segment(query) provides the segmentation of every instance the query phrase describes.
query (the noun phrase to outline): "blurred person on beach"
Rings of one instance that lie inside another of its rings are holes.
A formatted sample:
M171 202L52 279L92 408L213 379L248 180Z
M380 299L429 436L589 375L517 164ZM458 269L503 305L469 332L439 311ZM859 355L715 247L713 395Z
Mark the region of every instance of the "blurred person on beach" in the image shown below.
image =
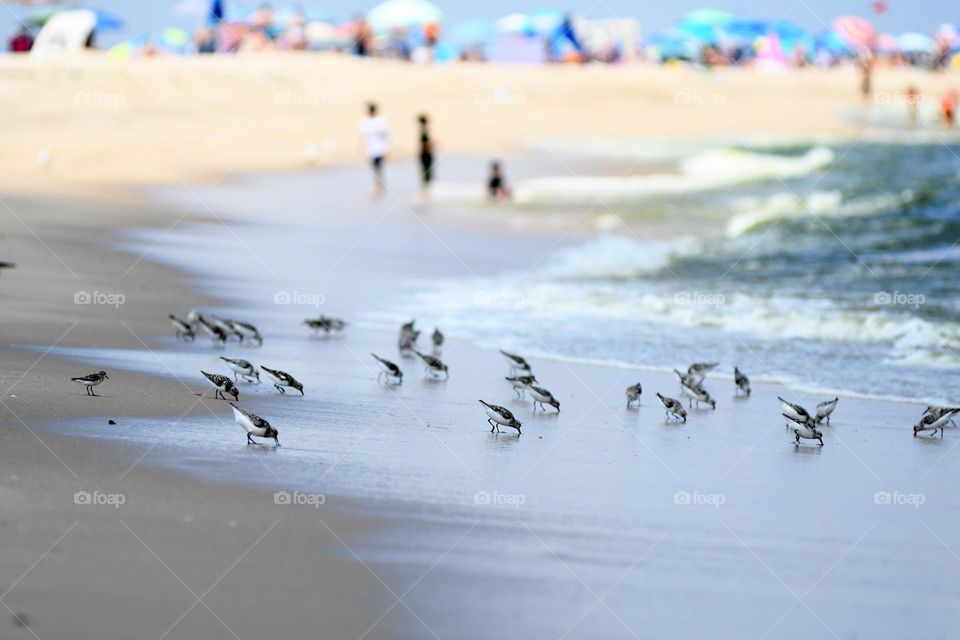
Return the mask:
M429 188L433 178L434 162L434 146L429 127L429 120L427 114L422 114L418 117L419 131L419 152L421 183L420 198L420 203L426 203L429 198Z
M373 33L371 28L363 15L356 15L354 23L355 24L353 50L355 55L363 57L371 55L371 46L373 37Z
M861 76L860 90L862 99L866 103L870 102L872 95L873 56L868 52L864 52L858 60Z
M213 31L210 27L202 26L197 31L195 37L195 43L197 54L211 54L216 52L216 42Z
M373 199L379 199L383 196L384 189L383 167L389 148L389 127L385 118L378 114L378 106L371 101L367 106L367 115L360 122L360 135L364 150L373 170L374 180Z
M955 114L958 96L957 90L954 88L947 90L942 94L940 104L943 122L945 129L953 129L955 122Z
M490 165L490 174L487 184L488 199L499 201L509 199L513 192L507 183L502 171L502 167L499 161L493 160Z
M916 127L918 120L918 109L920 97L919 95L919 91L916 86L911 85L906 88L905 97L906 105L908 109L909 122L911 127Z
M34 39L31 33L26 26L21 24L13 34L9 42L9 51L13 53L25 53L29 52L33 45Z

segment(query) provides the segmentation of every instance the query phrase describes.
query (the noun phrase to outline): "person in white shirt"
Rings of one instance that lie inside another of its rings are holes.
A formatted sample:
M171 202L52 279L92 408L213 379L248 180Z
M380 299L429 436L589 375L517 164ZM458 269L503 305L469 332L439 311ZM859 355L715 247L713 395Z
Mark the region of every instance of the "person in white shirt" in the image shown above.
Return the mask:
M360 121L360 132L365 152L371 163L374 175L374 184L373 197L378 200L383 194L384 189L383 170L383 164L389 150L389 127L385 117L378 115L377 104L370 102L367 106L367 116Z

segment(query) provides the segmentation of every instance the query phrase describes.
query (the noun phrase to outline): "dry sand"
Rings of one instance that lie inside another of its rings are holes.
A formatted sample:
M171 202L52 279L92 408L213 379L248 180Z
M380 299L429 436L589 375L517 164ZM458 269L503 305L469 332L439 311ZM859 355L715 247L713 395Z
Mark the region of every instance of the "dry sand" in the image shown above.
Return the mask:
M5 143L0 151L0 171L5 176L3 188L48 192L51 187L215 181L234 171L300 169L311 165L358 162L357 124L366 100L377 100L394 127L394 154L403 155L413 152L415 114L430 112L440 151L505 154L547 137L615 137L652 135L674 138L765 132L808 134L859 134L859 127L841 118L846 110L859 108L857 74L851 69L798 71L787 74L767 74L746 70L701 71L658 67L605 67L456 65L425 67L333 55L275 55L146 60L120 63L96 54L62 60L40 61L11 56L0 58L0 109ZM937 98L952 78L907 70L878 70L875 80L877 102L895 110L904 87L916 84L924 97Z

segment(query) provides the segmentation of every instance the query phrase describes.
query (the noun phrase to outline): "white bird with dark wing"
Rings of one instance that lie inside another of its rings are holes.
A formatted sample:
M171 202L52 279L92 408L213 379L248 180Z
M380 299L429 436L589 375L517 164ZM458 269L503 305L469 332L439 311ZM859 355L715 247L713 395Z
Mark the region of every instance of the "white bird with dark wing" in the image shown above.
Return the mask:
M249 323L233 320L225 320L233 332L240 336L240 342L243 343L244 338L256 343L258 346L262 346L263 340L262 336L256 327Z
M703 377L681 372L675 368L674 373L678 376L681 387L681 393L684 387L689 387L694 388L700 386L703 381Z
M735 366L734 373L734 379L737 390L735 394L739 396L742 393L745 397L749 397L751 393L751 388L749 378Z
M800 405L792 403L778 396L778 400L780 400L782 413L787 417L797 422L804 422L811 417L808 411ZM787 426L790 427L789 423Z
M285 388L292 388L298 390L303 397L304 393L302 383L297 381L294 377L284 371L272 369L265 366L261 365L261 369L267 372L274 380L274 386L281 394L285 394Z
M236 337L240 343L243 339L243 335L236 331L227 320L214 315L210 315L208 321L209 322L223 331L228 340L232 337Z
M87 395L92 396L97 396L97 395L92 388L100 384L105 380L109 378L105 371L101 371L99 372L80 377L71 378L71 380L85 387Z
M425 366L425 376L433 376L435 377L443 374L445 378L449 378L448 366L438 358L428 354L424 354L414 349L414 353L421 358Z
M627 402L626 407L629 409L634 401L639 405L641 404L642 384L638 382L626 389L626 396Z
M943 438L943 428L947 423L951 421L954 416L960 413L960 408L949 409L940 415L928 414L922 417L920 421L913 427L914 436L923 431L932 431L935 436L938 429Z
M536 377L532 375L526 375L524 376L509 376L504 378L510 383L516 394L518 399L522 399L528 386L537 382Z
M255 379L259 384L260 380L259 371L257 371L253 364L246 360L242 359L232 359L221 356L220 359L224 361L228 367L234 372L234 380L237 381L237 376L239 375L245 378L246 381L251 382Z
M521 434L521 424L507 408L497 405L488 403L482 400L478 401L485 406L488 417L488 423L491 424L491 434L495 429L499 434L499 427L502 426L516 429L517 433Z
M392 362L380 357L372 353L371 354L384 368L378 373L378 381L385 378L387 382L398 385L402 384L403 373L399 366Z
M174 326L177 340L184 339L192 342L195 338L193 327L185 321L179 319L171 313L169 317L173 326Z
M532 375L532 369L528 362L523 357L500 350L500 353L506 357L510 364L510 370L511 374Z
M415 320L411 320L401 326L398 341L398 348L401 353L408 353L415 350L420 333L415 327Z
M230 405L233 410L235 422L246 430L247 434L247 441L248 445L255 445L260 444L252 440L252 436L256 436L262 438L273 438L277 447L281 446L278 440L278 430L270 425L266 420L251 412L244 411L231 402Z
M304 324L314 331L314 335L324 332L328 337L334 334L341 334L347 325L347 322L339 318L331 317L321 315L315 319L309 318L304 320Z
M932 415L938 418L946 413L950 413L952 417L948 420L948 424L956 425L953 419L954 415L960 412L960 408L938 406L932 405L925 408L923 416Z
M549 405L554 407L559 414L560 410L560 404L550 391L542 387L530 384L527 388L527 390L533 398L533 408L535 412L538 403L543 411L545 411L545 405Z
M227 338L227 334L221 327L210 322L203 315L197 314L197 321L198 325L206 333L210 336L214 345L220 344L221 346L226 344Z
M799 446L801 438L819 441L820 446L823 446L822 433L818 430L816 421L808 415L802 418L797 418L784 412L782 415L788 420L788 426L795 435L795 444Z
M692 376L698 380L697 385L701 384L707 373L717 367L719 363L694 363L688 367L688 375Z
M696 402L698 410L701 403L708 404L714 411L716 407L716 402L702 386L690 386L681 382L681 394L689 399L689 406L692 407L694 402Z
M234 400L238 400L239 392L232 381L226 376L218 374L212 374L201 370L201 372L210 382L216 389L214 396L226 400L225 393L233 396Z
M836 397L833 399L819 403L816 407L816 422L819 424L825 422L830 425L830 417L837 405L840 398Z
M685 423L687 418L687 414L681 402L672 398L663 395L658 392L656 394L666 409L668 420L671 416Z

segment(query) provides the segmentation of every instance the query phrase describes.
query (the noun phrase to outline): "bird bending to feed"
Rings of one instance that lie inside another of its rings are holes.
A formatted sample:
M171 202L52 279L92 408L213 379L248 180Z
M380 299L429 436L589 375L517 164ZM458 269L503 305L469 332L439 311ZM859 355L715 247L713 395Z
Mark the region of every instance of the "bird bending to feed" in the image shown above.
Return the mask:
M688 375L692 376L698 380L697 384L699 385L703 380L707 373L717 367L719 363L694 363L688 367Z
M435 356L424 354L414 349L414 353L421 358L425 365L425 376L428 375L438 376L442 373L446 378L449 378L448 366Z
M512 386L518 399L522 399L525 391L528 386L536 382L537 382L536 377L532 375L526 375L524 376L505 377L505 380L511 383Z
M938 418L946 413L950 413L951 416L947 423L957 426L953 419L954 415L960 412L960 408L936 406L934 404L926 407L923 415L932 415Z
M245 337L250 341L256 342L257 346L262 346L263 340L262 336L256 327L249 323L232 320L225 320L226 324L230 327L233 332L240 337L240 341L242 344Z
M626 406L629 410L633 402L637 402L638 406L641 404L642 386L639 382L626 389L626 394L627 402Z
M261 369L267 372L274 380L274 386L281 394L285 394L284 387L294 388L300 392L303 397L304 394L303 387L301 383L296 380L293 376L283 371L271 369L265 366L261 365Z
M220 327L208 321L201 314L197 314L196 318L199 326L211 337L213 345L225 345L227 338L226 332Z
M545 404L553 406L559 414L560 410L560 403L555 398L550 391L542 387L536 386L531 384L527 388L533 399L533 408L535 413L537 405L538 403L543 411L545 411Z
M443 345L444 341L444 337L443 333L438 329L440 328L435 328L432 337L432 341L435 347L439 347Z
M101 371L99 372L80 377L71 378L71 380L85 386L87 395L93 396L97 396L97 395L92 388L102 383L105 379L109 379L105 371Z
M177 317L170 313L169 317L173 326L174 326L176 333L176 340L183 338L185 341L189 339L192 342L195 338L195 334L192 326L186 322L177 318Z
M495 429L499 434L499 427L503 426L516 429L518 436L521 432L521 424L508 409L498 405L488 403L482 400L478 401L485 406L488 417L488 423L491 424L491 434Z
M411 320L401 326L398 341L398 347L401 352L410 352L415 350L420 331L415 329L415 320Z
M319 334L322 330L327 336L342 333L347 325L347 322L338 318L321 315L315 319L309 318L304 320L304 324L314 331L314 334Z
M816 428L817 424L815 420L808 415L803 418L796 418L786 413L781 414L788 420L788 427L795 433L795 444L799 446L801 438L805 439L818 440L820 446L823 446L822 433Z
M226 376L218 374L212 374L201 370L201 372L211 383L216 389L214 396L226 400L225 393L233 396L234 400L238 400L239 392L232 381Z
M692 386L682 382L681 385L681 394L689 398L689 406L692 407L695 401L698 409L701 403L710 405L711 409L716 409L716 402L704 388L698 385Z
M687 418L687 414L681 402L672 398L664 396L658 392L657 395L665 408L668 419L672 416L685 423Z
M736 391L736 395L743 393L745 397L749 397L751 393L751 388L749 378L736 367L734 368L734 379L737 390Z
M220 359L224 361L228 367L234 372L234 380L237 381L237 376L239 375L245 378L246 381L251 382L255 379L259 384L260 380L259 371L257 371L253 364L246 360L242 359L233 359L220 356Z
M920 431L932 431L935 436L938 429L943 438L943 428L960 410L960 408L948 408L946 412L936 415L931 413L923 416L919 422L913 428L915 437Z
M378 373L378 381L385 378L389 383L392 379L393 384L399 385L402 384L403 373L399 367L394 363L380 357L372 353L370 354L385 368Z
M802 422L811 417L808 411L800 405L789 402L778 396L778 399L781 403L782 413L787 417L795 421ZM788 422L788 427L790 426Z
M247 441L248 445L255 445L259 444L252 439L252 435L263 438L273 438L277 447L281 446L278 440L278 430L273 427L264 419L251 412L245 411L239 408L235 404L230 403L236 423L247 431Z
M244 336L234 329L228 320L219 317L211 314L208 321L213 325L221 329L228 340L232 337L236 337L241 344Z
M523 357L500 350L500 353L506 357L510 363L510 373L519 373L527 375L532 374L532 370L528 362Z
M829 424L831 415L838 403L839 398L835 397L834 399L819 403L816 407L816 422L819 424L825 422Z
M680 370L674 369L675 374L678 376L681 386L681 391L684 386L693 388L698 387L703 383L703 377L681 372Z

